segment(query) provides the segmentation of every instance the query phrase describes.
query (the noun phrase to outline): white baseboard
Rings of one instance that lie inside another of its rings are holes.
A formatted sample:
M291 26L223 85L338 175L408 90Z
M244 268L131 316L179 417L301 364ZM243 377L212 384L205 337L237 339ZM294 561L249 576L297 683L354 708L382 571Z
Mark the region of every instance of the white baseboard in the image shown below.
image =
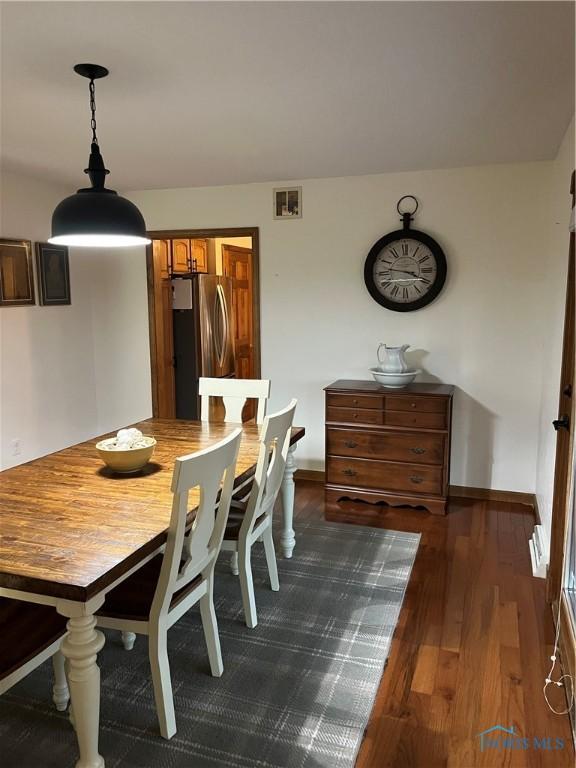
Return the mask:
M546 578L549 559L549 550L547 538L545 530L542 525L535 525L533 535L529 542L530 553L532 565L532 569L534 577Z

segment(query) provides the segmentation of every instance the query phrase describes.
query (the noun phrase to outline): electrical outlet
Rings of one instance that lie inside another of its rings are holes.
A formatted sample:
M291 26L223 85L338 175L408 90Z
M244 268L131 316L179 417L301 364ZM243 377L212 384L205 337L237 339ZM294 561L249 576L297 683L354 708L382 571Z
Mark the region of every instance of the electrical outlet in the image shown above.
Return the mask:
M17 456L21 455L21 443L20 439L12 439L11 444L12 456L16 457Z

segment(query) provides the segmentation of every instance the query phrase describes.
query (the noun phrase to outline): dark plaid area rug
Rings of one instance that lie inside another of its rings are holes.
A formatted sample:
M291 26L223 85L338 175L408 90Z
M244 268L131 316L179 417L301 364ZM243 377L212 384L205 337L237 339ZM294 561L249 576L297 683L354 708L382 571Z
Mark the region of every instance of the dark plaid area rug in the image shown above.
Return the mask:
M147 638L139 636L132 652L124 651L117 632L106 631L107 642L99 657L102 679L100 750L109 768L352 768L381 677L418 546L419 535L317 521L298 524L297 545L292 560L278 559L281 592L271 593L261 544L253 549L253 567L259 623L253 631L244 626L238 579L230 573L227 556L218 563L215 598L225 669L221 679L210 677L198 609L194 608L169 631L169 648L178 733L168 742L159 737L147 655ZM75 736L66 716L56 711L51 702L51 666L48 662L0 698L0 765L4 768L73 768L77 756Z

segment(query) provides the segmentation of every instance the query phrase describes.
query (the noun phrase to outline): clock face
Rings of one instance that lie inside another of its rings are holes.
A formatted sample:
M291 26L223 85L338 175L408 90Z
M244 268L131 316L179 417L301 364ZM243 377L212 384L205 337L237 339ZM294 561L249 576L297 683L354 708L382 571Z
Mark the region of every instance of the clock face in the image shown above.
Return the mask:
M385 247L376 258L373 269L373 280L383 296L395 302L408 303L413 302L423 297L434 283L437 272L437 264L431 250L420 242L409 238L404 238Z
M376 243L370 251L365 264L365 280L368 290L377 302L390 309L397 311L411 311L427 305L438 295L444 284L446 276L446 261L442 250L436 241L423 233L408 229L390 233Z

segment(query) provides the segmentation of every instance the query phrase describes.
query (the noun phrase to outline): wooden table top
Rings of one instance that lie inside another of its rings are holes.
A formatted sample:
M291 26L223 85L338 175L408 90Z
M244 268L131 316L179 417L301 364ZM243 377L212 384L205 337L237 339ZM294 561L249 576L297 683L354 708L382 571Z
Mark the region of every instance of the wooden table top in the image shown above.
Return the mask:
M114 475L102 462L95 449L96 442L114 433L96 438L0 473L0 586L55 597L85 602L165 542L172 506L171 480L175 459L210 446L234 430L234 425L218 424L162 419L149 419L133 425L145 434L155 436L157 443L151 462L140 473L132 475ZM259 448L259 428L252 424L244 426L237 467L237 484L255 467ZM295 427L292 431L292 445L304 436L304 428ZM196 506L197 496L195 491L190 493L190 509Z

